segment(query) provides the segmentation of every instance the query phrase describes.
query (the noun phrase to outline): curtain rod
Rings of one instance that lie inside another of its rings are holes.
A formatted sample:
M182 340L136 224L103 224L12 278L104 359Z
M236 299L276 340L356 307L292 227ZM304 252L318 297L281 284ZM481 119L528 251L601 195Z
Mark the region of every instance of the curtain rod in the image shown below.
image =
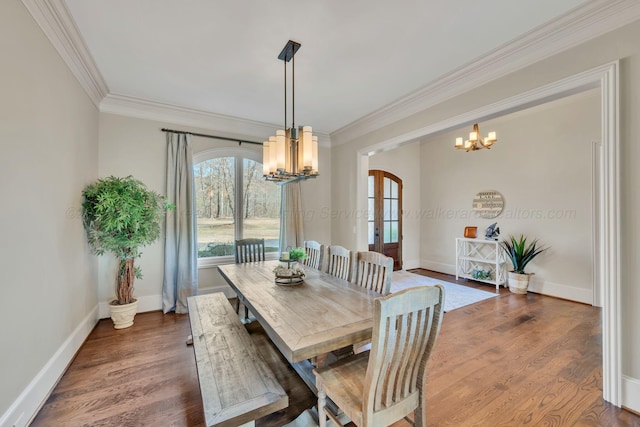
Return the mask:
M174 130L170 129L162 128L161 131L164 132L170 132L180 134L187 134L195 136L204 137L206 138L217 139L236 142L240 145L244 143L248 144L263 145L262 143L235 138L231 138L219 136L204 134L191 132Z

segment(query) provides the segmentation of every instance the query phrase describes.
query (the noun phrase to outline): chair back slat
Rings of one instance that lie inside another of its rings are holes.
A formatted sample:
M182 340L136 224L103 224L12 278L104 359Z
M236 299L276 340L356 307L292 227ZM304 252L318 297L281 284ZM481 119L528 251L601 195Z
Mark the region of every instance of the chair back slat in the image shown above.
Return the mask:
M377 412L381 417L393 407L402 403L417 405L426 372L426 366L440 328L444 302L444 289L440 284L433 287L416 287L376 299L374 306L374 322L372 346L366 373L363 401L363 417L369 420L369 425L375 425Z
M391 277L393 269L393 258L384 255L376 252L358 252L356 259L357 264L356 271L354 275L354 283L358 285L374 291L382 295L386 295L390 293Z
M303 264L313 269L320 270L322 265L324 252L324 245L321 244L315 241L304 241L304 247L307 257L303 262Z
M398 331L397 338L395 344L394 359L385 385L386 393L386 398L385 407L391 406L394 402L402 400L408 396L404 394L404 373L408 365L408 361L412 346L415 341L415 334L416 330L411 328L412 324L411 315L397 316L396 320Z
M328 260L327 273L344 280L351 281L351 272L353 253L345 248L337 245L331 245L328 250Z
M264 239L247 238L247 239L235 240L235 263L241 263L264 261L265 259L265 248Z

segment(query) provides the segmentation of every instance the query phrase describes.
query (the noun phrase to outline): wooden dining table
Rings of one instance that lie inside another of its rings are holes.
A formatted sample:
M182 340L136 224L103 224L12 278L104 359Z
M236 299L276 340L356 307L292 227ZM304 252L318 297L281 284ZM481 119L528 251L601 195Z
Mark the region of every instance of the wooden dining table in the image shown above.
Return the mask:
M290 285L276 284L273 271L279 261L263 261L261 262L222 265L218 267L221 274L262 326L275 345L301 376L306 383L315 391L315 379L311 371L316 360L331 352L371 338L373 322L373 301L379 294L317 270L306 268L306 274L302 283Z

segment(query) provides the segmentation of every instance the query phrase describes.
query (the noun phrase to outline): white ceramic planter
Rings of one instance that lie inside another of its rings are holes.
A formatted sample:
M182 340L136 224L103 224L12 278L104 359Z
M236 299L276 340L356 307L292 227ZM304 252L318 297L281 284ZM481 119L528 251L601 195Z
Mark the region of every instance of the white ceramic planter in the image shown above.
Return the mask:
M526 294L528 290L529 282L531 274L520 274L512 272L508 272L508 282L509 288L512 293L521 294Z
M133 325L133 321L136 313L137 312L138 300L136 300L129 304L121 305L113 304L113 302L109 304L110 310L111 318L114 324L114 329L120 329L127 328Z

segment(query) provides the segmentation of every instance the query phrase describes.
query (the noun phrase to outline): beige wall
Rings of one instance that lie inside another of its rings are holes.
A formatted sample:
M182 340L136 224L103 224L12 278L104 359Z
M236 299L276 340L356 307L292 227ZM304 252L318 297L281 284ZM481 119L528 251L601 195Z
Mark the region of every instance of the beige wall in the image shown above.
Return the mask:
M622 230L621 249L622 352L623 374L632 378L640 379L640 329L635 326L640 324L640 313L636 308L640 301L640 291L635 267L640 241L640 230L637 226L636 214L640 209L640 195L636 189L640 184L640 169L634 166L640 157L640 146L637 142L640 136L640 123L637 119L640 115L640 43L640 22L635 22L620 29L520 70L407 118L332 149L334 177L333 182L333 209L347 211L356 209L356 165L360 162L357 152L375 144L387 141L394 137L461 114L601 65L621 58L620 82L621 104L621 226ZM332 222L332 234L339 237L343 246L358 246L355 230L356 218L339 218ZM338 182L347 184L344 188L337 186Z
M592 270L593 232L592 197L593 169L593 143L600 140L600 95L598 89L523 111L480 123L480 132L485 135L490 130L498 132L499 140L491 149L466 153L452 148L456 136L467 136L471 126L430 138L422 143L421 157L422 223L420 252L424 268L455 274L455 237L462 237L464 226L477 226L480 239L491 223L497 222L503 237L522 234L535 238L551 248L528 266L527 272L536 272L531 284L532 290L587 303L593 303L593 274ZM497 219L480 219L473 215L471 202L477 192L496 189L505 199L504 212Z
M164 195L166 188L164 171L166 166L166 147L164 134L160 130L163 124L102 113L100 117L99 156L99 177L116 176L122 177L131 175L145 183L147 187ZM155 298L156 303L162 303L160 298L162 285L163 237L156 242L142 249L142 256L135 262L142 270L143 278L135 281L135 296ZM113 299L116 268L117 264L114 255L106 254L99 259L99 300L104 303ZM144 304L140 311L145 310L148 305Z
M421 208L420 176L421 172L420 155L420 145L416 143L407 145L393 150L383 152L369 157L369 169L378 169L390 172L402 179L403 187L403 204L402 208L403 230L402 256L404 269L418 268L420 264L420 237L421 223L418 215Z
M100 176L123 176L132 175L141 180L150 188L163 194L165 193L166 148L165 135L159 130L166 127L206 134L218 134L213 131L111 114L101 113L100 118ZM305 212L305 238L323 241L330 241L331 237L330 217L327 213L331 206L330 198L331 178L331 159L328 148L321 147L319 151L320 177L302 183L303 205ZM159 241L143 249L143 254L138 263L143 272L143 279L135 281L135 296L142 298L141 310L160 309L163 277L163 237ZM100 301L104 303L113 297L113 286L115 274L115 260L108 255L100 259ZM199 288L206 290L226 285L214 267L199 269ZM237 147L237 143L194 137L193 142L194 153L222 146ZM261 147L244 144L242 148L255 150L261 155Z
M82 189L97 177L98 111L19 0L3 0L0 4L0 49L2 53L0 111L0 129L2 136L2 153L0 157L0 237L0 269L2 276L3 308L0 313L0 425L4 414L7 425L11 425L24 413L19 425L24 425L48 390L33 390L30 384L58 351L64 352L69 339L79 326L86 323L90 331L97 319L90 317L97 304L96 259L89 250L79 214ZM23 391L26 395L12 411L7 411ZM59 375L76 350L72 348L67 360L62 360ZM57 380L45 375L40 384Z
M93 324L96 304L111 299L115 264L105 256L98 261L89 250L79 217L81 189L96 178L108 175L134 175L156 191L164 192L164 137L159 129L167 124L99 113L19 0L5 0L0 3L0 47L3 57L0 80L4 84L0 104L0 128L4 137L0 167L1 233L4 243L0 249L0 260L6 304L0 315L0 377L0 418L0 424L13 424L24 409L20 425L35 407L12 406L24 396L43 397L49 390L33 390L30 385L40 371L71 347L70 338L81 336L80 327ZM621 59L621 238L623 374L640 379L640 314L636 309L640 301L640 288L635 274L640 233L635 214L640 210L640 170L635 166L640 156L640 60L640 21L531 66L330 150L321 148L320 179L303 183L307 238L357 248L361 242L357 238L356 166L360 160L357 151L391 138L614 60ZM136 294L159 302L162 280L162 247L160 243L145 249L140 264L146 277L136 283ZM201 287L215 280L213 270L201 271ZM422 258L432 256L420 248ZM508 206L514 198L505 194ZM422 189L421 207L425 203Z

